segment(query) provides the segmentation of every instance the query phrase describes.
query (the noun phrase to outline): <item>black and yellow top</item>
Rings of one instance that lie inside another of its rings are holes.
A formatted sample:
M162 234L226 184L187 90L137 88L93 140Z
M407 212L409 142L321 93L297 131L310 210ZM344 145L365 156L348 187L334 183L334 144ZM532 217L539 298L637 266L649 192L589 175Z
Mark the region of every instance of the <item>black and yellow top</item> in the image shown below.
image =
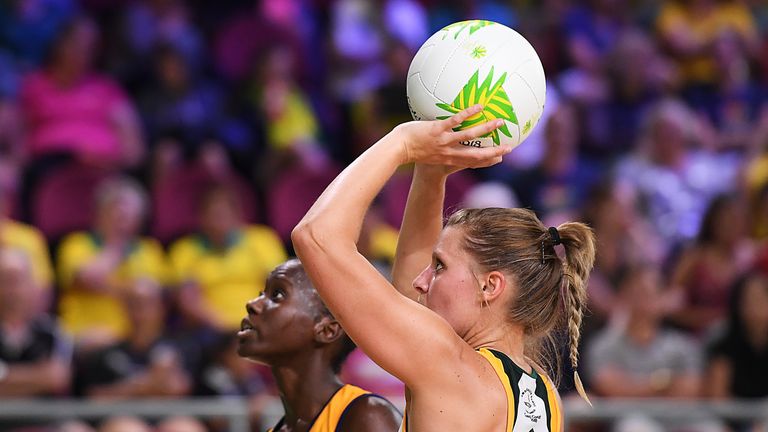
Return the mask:
M372 393L350 384L346 384L339 389L331 398L312 422L310 427L309 432L336 432L349 406L357 399L363 397L381 397ZM283 417L274 428L268 430L268 432L279 431L285 421Z
M508 403L507 423L506 432L560 432L563 424L563 416L558 402L557 391L551 381L544 375L537 373L534 369L531 374L526 372L512 361L507 355L495 350L483 348L477 352L487 359L499 377L505 390ZM401 432L408 432L407 417L404 416Z

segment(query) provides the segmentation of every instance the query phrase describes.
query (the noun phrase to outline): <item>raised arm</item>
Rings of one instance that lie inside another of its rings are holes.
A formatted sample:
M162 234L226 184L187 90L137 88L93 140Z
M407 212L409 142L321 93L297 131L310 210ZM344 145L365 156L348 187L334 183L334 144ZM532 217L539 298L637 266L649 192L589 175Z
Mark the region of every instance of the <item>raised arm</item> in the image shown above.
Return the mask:
M365 212L373 199L401 163L417 162L468 167L488 166L499 162L508 148L462 148L456 142L485 134L498 127L499 123L486 123L464 131L453 132L452 128L480 110L480 106L471 108L443 121L411 122L399 126L375 144L343 171L325 191L292 233L294 247L322 298L355 342L377 363L412 387L428 380L425 369L435 373L453 364L450 360L460 354L463 341L458 337L448 323L437 315L400 295L355 248ZM444 359L439 368L424 368L424 364L434 364L434 358Z
M400 293L413 300L417 300L418 294L412 284L414 279L431 261L432 250L437 241L442 228L443 208L446 178L449 173L449 168L437 165L429 165L417 164L414 170L414 174L398 239L396 254L392 272L393 284Z

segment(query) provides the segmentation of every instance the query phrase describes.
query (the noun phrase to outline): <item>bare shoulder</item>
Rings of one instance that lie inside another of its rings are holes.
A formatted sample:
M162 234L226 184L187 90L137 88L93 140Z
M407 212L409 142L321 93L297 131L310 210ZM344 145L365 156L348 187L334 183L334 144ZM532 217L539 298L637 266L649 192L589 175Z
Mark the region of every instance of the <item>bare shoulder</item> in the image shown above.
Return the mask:
M505 389L491 362L470 347L467 351L460 353L461 361L453 365L453 369L431 385L411 388L410 423L416 430L497 430L506 423L507 401ZM424 365L428 368L434 368L436 365ZM434 362L441 362L439 358Z
M339 430L343 432L363 431L370 432L385 432L396 431L399 429L402 418L401 414L394 405L387 400L381 397L369 394L359 397L350 403L344 413L339 425Z

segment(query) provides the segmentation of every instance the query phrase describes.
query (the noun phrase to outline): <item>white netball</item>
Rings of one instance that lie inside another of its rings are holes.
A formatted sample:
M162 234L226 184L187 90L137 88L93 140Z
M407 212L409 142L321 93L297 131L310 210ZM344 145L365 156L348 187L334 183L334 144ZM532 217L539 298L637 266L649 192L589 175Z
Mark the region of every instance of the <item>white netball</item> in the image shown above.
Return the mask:
M517 32L501 24L485 20L471 20L451 24L431 36L418 51L411 63L407 78L407 97L412 117L417 120L430 120L446 118L466 108L479 103L484 106L483 111L462 123L456 130L464 129L493 119L504 119L504 125L486 136L461 143L468 146L482 147L502 145L516 147L530 134L542 115L546 93L545 73L539 57L529 42Z

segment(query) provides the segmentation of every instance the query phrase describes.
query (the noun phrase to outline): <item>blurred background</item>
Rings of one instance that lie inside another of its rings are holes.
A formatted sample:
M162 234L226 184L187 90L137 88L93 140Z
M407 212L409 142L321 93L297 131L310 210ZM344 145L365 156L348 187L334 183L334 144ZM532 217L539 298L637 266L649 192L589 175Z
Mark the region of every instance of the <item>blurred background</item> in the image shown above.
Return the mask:
M470 18L492 19L516 29L530 40L542 59L548 79L546 112L534 134L499 166L456 174L449 179L446 206L530 206L551 226L573 218L590 223L598 237L597 264L589 283L590 311L584 324L580 371L596 408L590 409L575 398L567 364L559 385L571 419L567 431L766 431L768 390L768 2L761 0L448 0L0 0L0 399L0 431L143 432L263 431L282 411L268 370L238 359L234 348L245 301L259 294L269 270L292 254L289 232L337 172L396 124L410 119L405 97L405 77L412 56L427 37L449 23ZM402 168L377 198L363 229L359 247L385 275L390 267L410 179L410 167ZM345 366L344 377L402 403L402 385L356 351Z

